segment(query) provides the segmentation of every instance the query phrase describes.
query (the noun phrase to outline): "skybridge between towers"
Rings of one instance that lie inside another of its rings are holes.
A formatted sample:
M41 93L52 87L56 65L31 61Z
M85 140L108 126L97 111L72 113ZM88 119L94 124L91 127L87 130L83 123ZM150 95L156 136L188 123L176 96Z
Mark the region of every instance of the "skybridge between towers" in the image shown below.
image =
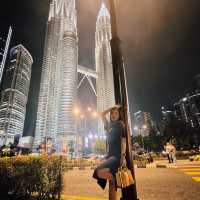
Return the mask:
M95 78L93 79L97 80L98 76L97 72L94 70L87 68L89 67L83 67L85 66L78 65L77 70L77 72L83 75L83 76L80 81L77 87L77 89L79 89L84 80L87 79L95 95L96 97L97 95L97 93L94 85L91 78Z

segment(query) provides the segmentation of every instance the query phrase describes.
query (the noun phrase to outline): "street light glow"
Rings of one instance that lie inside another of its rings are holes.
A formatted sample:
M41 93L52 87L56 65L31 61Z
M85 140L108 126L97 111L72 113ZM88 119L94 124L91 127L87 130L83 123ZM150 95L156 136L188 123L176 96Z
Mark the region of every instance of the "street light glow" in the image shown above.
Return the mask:
M87 108L88 112L91 112L92 111L91 107L89 107Z
M184 102L186 102L187 101L187 97L186 97L181 100Z
M97 115L97 112L93 112L92 116L93 115L95 117L97 117L98 113Z
M89 136L89 139L93 139L93 135L91 133Z
M80 112L81 111L77 108L74 109L74 114L78 115Z
M82 113L80 117L82 118L80 119L82 119L86 118L85 117Z
M142 127L143 129L147 129L147 125L143 125Z

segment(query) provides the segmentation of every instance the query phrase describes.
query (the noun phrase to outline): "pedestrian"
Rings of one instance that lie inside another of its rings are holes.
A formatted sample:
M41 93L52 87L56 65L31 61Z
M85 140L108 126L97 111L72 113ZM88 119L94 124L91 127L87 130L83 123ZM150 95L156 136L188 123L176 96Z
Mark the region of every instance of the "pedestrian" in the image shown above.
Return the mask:
M172 162L175 163L176 163L176 150L175 146L171 144L171 150Z
M169 144L168 142L164 148L169 162L170 163L174 162L172 160L172 155L170 142Z
M107 134L108 146L108 153L106 161L99 165L94 171L93 177L97 180L98 184L103 188L101 189L105 189L106 183L108 179L109 182L109 188L110 186L109 195L109 200L117 200L117 189L116 185L115 176L120 165L123 163L121 154L125 154L126 144L126 140L124 135L125 131L125 127L122 120L122 115L121 106L117 105L109 109L100 114L104 123L105 130ZM110 114L110 121L109 123L106 117L106 116L109 112Z
M153 163L154 162L153 157L150 151L148 154L149 163Z

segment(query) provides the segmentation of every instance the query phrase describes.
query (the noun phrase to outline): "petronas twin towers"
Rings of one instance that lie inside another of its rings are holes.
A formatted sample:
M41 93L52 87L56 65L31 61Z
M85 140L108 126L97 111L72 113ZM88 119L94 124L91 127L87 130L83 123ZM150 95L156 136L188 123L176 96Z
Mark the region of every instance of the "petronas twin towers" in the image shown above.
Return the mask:
M75 117L73 111L76 104L77 96L77 91L78 63L78 47L77 24L77 17L75 0L53 0L50 5L49 18L48 18L45 42L40 89L38 104L36 127L34 143L33 148L35 149L47 139L51 139L57 151L61 150L63 144L68 144L75 141L76 129ZM114 96L113 79L111 55L110 45L109 43L111 36L111 29L109 12L103 3L97 20L96 35L96 47L95 51L96 55L96 64L97 84L97 108L100 111L114 104Z

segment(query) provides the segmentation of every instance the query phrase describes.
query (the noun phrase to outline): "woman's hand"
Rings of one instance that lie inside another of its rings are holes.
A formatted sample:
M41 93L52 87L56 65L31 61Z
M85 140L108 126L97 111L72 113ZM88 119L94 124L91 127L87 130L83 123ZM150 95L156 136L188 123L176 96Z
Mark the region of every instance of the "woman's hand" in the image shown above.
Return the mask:
M120 104L117 104L110 109L118 109L122 107Z
M106 114L111 113L109 112L113 109L118 109L122 107L121 105L117 104L115 105L114 106L107 109L100 113L99 112L99 116L102 118L106 116L104 115L108 115Z

